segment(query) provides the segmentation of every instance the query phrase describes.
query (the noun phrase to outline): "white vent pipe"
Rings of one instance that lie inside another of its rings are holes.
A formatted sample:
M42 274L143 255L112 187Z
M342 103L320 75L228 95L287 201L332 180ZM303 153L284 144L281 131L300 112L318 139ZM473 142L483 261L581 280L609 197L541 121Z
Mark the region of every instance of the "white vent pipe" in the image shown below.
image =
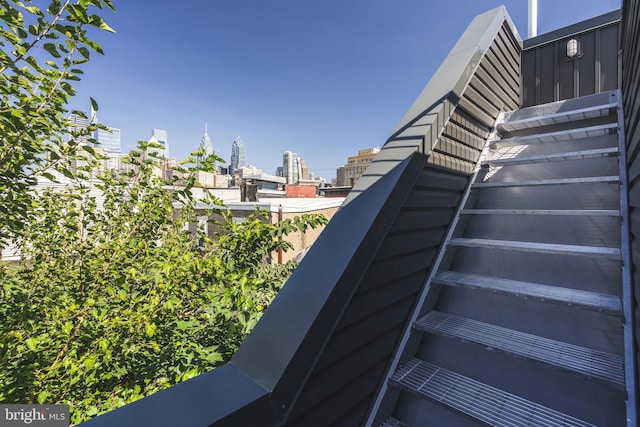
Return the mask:
M538 4L537 0L528 0L528 38L537 37L537 32Z

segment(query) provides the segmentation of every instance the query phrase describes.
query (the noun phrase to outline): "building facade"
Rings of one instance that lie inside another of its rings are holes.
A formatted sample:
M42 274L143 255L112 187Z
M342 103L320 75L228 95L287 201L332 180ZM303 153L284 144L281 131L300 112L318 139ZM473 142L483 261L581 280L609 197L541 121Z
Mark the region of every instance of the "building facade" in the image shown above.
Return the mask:
M147 152L153 152L157 153L161 157L169 158L169 148L167 131L159 129L152 129L152 136L149 140L149 142L153 142L158 144L162 146L162 148L150 148Z
M208 134L208 126L205 122L205 133L203 134L199 148L202 152L202 154L198 155L196 161L196 165L199 166L202 164L203 160L214 153L214 151L211 138Z
M73 138L74 140L73 134L80 132L84 129L88 128L90 124L89 118L80 114L72 113L69 117L70 123L68 129L70 142ZM75 138L79 145L85 145L88 143L88 139L92 136L88 135L83 135Z
M286 180L286 184L296 184L301 177L302 173L300 161L300 158L297 154L290 151L285 151L283 154L283 160L282 175Z
M233 175L235 170L246 166L246 151L242 140L239 135L232 143L231 158L228 174Z
M117 128L108 127L107 130L103 129L97 129L95 134L95 138L99 148L101 148L106 153L121 153L121 130Z
M337 186L353 186L364 172L367 167L381 150L378 148L369 148L367 149L358 150L358 155L349 157L347 162L344 166L337 169Z

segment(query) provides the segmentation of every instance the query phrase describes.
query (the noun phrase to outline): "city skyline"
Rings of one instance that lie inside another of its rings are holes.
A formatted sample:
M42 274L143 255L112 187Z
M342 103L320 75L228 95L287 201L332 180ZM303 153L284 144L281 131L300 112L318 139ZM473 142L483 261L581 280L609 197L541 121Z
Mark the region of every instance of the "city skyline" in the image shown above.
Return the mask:
M116 2L117 13L102 12L107 23L116 30L116 34L96 34L95 38L103 47L105 55L94 55L85 68L83 80L76 85L78 93L69 108L85 110L91 96L99 102L101 123L121 129L122 151L135 149L136 141L149 139L149 129L158 128L168 130L172 156L182 160L197 148L202 136L202 123L209 122L209 134L220 157L230 164L230 144L237 135L241 135L255 165L271 173L280 165L283 151L294 151L307 160L310 172L330 180L348 157L360 149L383 145L400 120L474 16L504 3L522 36L526 38L527 2L523 0L469 2L463 1L429 4L416 0L403 0L395 3L329 0L320 4L301 4L292 0L278 0L267 4L254 0L241 0L237 2L200 2L174 14L175 4L160 0L152 5L144 2ZM604 0L550 2L539 0L539 34L619 8L620 1ZM147 30L156 26L171 30L160 32Z

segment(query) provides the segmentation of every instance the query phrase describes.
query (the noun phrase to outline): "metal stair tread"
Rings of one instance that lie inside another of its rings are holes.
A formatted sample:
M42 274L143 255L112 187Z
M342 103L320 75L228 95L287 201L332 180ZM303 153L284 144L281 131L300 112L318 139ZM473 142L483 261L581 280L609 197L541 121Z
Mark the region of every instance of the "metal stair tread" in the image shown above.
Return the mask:
M620 179L618 176L589 176L591 177L569 178L564 178L518 181L493 181L477 183L473 184L472 188L490 188L513 187L538 186L557 185L579 184L598 183L618 183Z
M375 425L379 426L380 427L408 427L408 425L398 420L393 417L390 416L385 418L379 419L377 416L375 422L374 420Z
M618 147L610 147L610 148L576 151L526 157L520 157L493 159L485 160L481 162L481 166L506 166L537 163L544 163L558 161L577 160L588 159L611 156L618 153Z
M566 123L571 122L607 116L610 115L610 110L617 107L617 102L566 111L513 120L506 120L496 126L500 131L510 132L520 130L530 129L549 125Z
M459 339L481 345L514 356L543 363L547 365L580 374L588 378L605 381L623 387L625 383L623 361L619 356L511 329L458 316L435 311L431 311L420 318L414 323L414 327L421 330Z
M525 298L533 298L538 300L559 303L618 316L622 316L622 305L619 297L612 295L581 290L501 278L484 276L466 273L449 271L438 274L432 282L443 285L484 290Z
M495 140L490 143L491 149L499 146L522 145L537 143L545 143L596 137L610 134L613 130L617 131L618 123L611 123L609 124L599 125L545 133L541 133Z
M473 238L456 238L450 240L448 244L454 246L478 247L494 249L511 250L516 250L532 252L564 255L581 256L604 257L608 259L621 260L621 253L619 248L592 246L569 245L520 241L500 240Z
M496 214L515 215L547 215L570 216L601 216L620 217L620 210L588 209L464 209L459 213L462 215L484 215L488 214L492 215Z
M490 425L507 425L515 427L537 425L575 427L594 426L592 424L489 385L418 359L412 358L398 369L391 378L392 383L400 387L418 394L446 407L453 409Z

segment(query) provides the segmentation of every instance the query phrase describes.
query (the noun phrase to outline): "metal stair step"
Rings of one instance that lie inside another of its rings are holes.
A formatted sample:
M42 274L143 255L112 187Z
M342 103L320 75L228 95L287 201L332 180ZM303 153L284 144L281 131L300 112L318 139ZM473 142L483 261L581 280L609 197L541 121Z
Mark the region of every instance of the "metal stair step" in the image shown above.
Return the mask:
M462 317L435 311L431 311L416 321L414 327L421 330L473 343L517 357L539 362L557 368L579 374L588 378L612 383L623 388L625 383L623 359L619 356L523 332Z
M607 135L617 132L618 123L611 123L602 125L592 126L567 130L529 135L495 140L490 143L490 147L493 148L500 146L505 146L522 145L538 143L546 143L589 138Z
M492 181L476 183L473 184L473 188L492 188L513 187L536 186L561 185L593 183L619 183L620 180L618 176L591 176L593 177L569 178L548 179L538 180L516 181Z
M557 303L605 313L616 316L622 316L622 305L619 297L612 295L528 282L449 271L438 274L433 280L433 283L449 286L488 291L513 296Z
M569 216L599 216L620 217L620 210L607 210L585 209L563 209L559 210L551 209L542 210L538 209L464 209L460 211L460 215L492 215L496 214L511 215L546 215Z
M553 162L562 161L587 159L617 156L618 154L618 147L612 147L610 148L588 150L541 155L526 157L503 158L486 160L481 162L481 166L506 166L528 164Z
M556 124L560 124L590 119L607 116L611 114L611 110L617 108L617 102L605 104L567 111L513 120L508 119L509 112L505 121L497 125L498 130L506 132L529 129Z
M374 421L374 424L379 427L409 427L408 425L392 417L381 418L377 417Z
M483 248L507 250L513 250L529 252L577 256L603 257L608 259L617 260L621 260L621 253L619 248L592 246L587 246L556 244L543 243L519 241L509 241L488 239L470 238L456 238L450 240L448 244L454 246L478 247Z
M400 367L391 378L391 383L411 392L418 394L444 406L476 419L489 425L522 427L534 425L576 427L594 426L589 423L571 416L459 374L420 360L413 358Z

